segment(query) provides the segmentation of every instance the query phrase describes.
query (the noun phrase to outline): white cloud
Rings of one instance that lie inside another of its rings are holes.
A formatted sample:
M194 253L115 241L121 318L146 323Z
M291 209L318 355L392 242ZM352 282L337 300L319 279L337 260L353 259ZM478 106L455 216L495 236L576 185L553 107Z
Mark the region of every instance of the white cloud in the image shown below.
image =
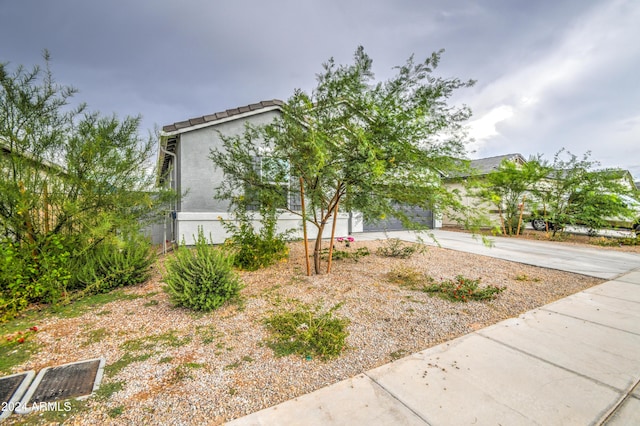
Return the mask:
M502 105L493 109L481 117L468 123L468 128L469 136L474 139L474 142L468 146L469 149L476 150L481 147L486 140L498 135L499 133L497 128L498 124L510 118L514 115L514 108L509 105Z
M600 3L569 22L554 36L555 42L536 51L535 46L525 45L521 47L520 63L515 60L505 63L503 74L479 89L472 98L464 100L473 110L477 118L469 123L470 135L476 139L475 148L494 146L513 151L552 154L563 146L576 153L592 150L596 159L605 159L608 155L604 147L616 138L623 145L628 145L630 129L637 129L637 101L638 89L628 70L635 68L640 54L640 44L629 42L640 38L640 4L632 0L614 0ZM608 132L593 132L595 126Z

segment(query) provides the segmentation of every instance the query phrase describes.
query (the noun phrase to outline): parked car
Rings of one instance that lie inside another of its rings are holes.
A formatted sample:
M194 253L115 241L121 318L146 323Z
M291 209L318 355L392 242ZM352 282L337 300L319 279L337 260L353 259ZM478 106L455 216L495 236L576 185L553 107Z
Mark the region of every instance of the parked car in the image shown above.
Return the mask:
M635 232L636 236L640 236L640 202L631 197L620 195L620 196L624 201L636 214L630 218L621 217L607 218L606 221L610 228L619 229L629 229ZM552 230L560 227L556 224L552 223L551 221L545 220L543 212L539 212L531 217L531 224L534 229L539 231Z

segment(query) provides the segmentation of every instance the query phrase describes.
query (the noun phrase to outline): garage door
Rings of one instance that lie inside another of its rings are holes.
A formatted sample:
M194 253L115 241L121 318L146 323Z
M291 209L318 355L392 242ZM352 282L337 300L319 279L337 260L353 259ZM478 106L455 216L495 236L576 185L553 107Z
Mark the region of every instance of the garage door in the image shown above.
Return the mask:
M394 218L390 218L374 223L369 223L365 221L363 225L363 231L386 231L405 230L400 220ZM433 215L432 211L414 207L408 207L403 209L412 220L433 229Z

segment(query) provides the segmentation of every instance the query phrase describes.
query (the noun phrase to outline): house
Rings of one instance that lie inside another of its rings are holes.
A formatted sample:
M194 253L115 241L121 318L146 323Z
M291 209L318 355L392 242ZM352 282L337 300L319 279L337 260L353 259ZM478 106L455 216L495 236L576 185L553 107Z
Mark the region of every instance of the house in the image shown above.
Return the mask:
M210 158L211 148L222 146L221 134L228 136L243 134L247 123L255 126L269 124L282 113L283 101L274 99L174 123L163 127L160 135L158 165L158 185L173 189L182 195L167 214L165 231L168 239L179 243L184 240L187 244L193 243L199 228L203 229L206 236L210 236L213 243L222 243L228 236L220 220L229 220L233 217L229 212L230 203L226 200L214 199L215 190L223 179L222 171L217 169ZM362 216L358 213L342 212L337 215L336 235L340 236L363 230ZM301 216L287 212L279 215L278 226L279 231L294 229L294 236L302 238L302 221ZM315 238L316 229L312 225L308 229L310 238ZM325 229L325 237L330 238L331 222Z
M480 179L493 171L498 170L500 165L504 161L511 161L521 165L526 163L525 157L518 153L509 154L471 160L469 167L470 173L464 174L457 176L451 176L446 179L445 183L448 189L452 191L457 191L460 195L462 204L469 208L473 208L477 211L480 210L487 215L490 222L495 223L499 223L499 213L494 206L486 202L482 202L475 196L469 193L465 185L468 179L473 178ZM442 226L447 227L457 227L464 226L458 220L450 215L444 214L442 220Z

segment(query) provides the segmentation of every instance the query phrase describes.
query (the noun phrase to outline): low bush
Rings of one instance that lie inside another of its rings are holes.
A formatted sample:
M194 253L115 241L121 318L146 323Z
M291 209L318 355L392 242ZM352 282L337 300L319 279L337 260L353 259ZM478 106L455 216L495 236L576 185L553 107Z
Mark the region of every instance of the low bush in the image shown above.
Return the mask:
M412 290L422 290L428 283L432 283L435 279L415 269L408 267L400 266L393 269L386 274L387 280L392 283L398 284L402 287Z
M202 229L199 229L195 247L191 249L183 243L176 251L174 256L167 259L165 263L166 272L162 280L167 284L164 288L174 303L178 306L182 306L201 311L210 311L219 307L231 298L238 295L242 286L239 278L233 269L233 256L224 251L209 244L203 233Z
M336 357L344 350L348 333L346 329L349 320L337 318L332 314L342 305L338 304L325 313L320 313L318 307L313 309L306 305L300 306L293 311L274 314L263 321L272 335L266 343L275 352L276 356L284 356L292 354L297 354L307 358L316 357L323 359L328 359Z
M366 247L360 247L354 251L338 250L332 250L332 260L336 261L337 260L351 259L357 262L363 257L370 255L370 250ZM329 253L329 249L324 248L321 253L321 259L328 260Z
M81 256L77 268L77 284L81 289L83 294L90 294L105 293L116 288L139 284L146 281L150 275L151 267L157 258L148 239L136 234L114 242L104 242Z
M635 246L640 245L640 233L637 237L611 238L602 237L590 240L589 243L595 245L606 247L627 246Z
M411 257L414 253L421 253L425 251L426 247L420 244L406 244L398 238L391 238L384 241L380 247L378 248L376 253L381 256L388 257L392 257L404 259Z
M495 298L500 292L504 291L506 287L499 287L491 285L484 287L479 287L480 279L470 279L459 275L453 280L445 280L439 283L426 286L422 290L428 293L436 293L441 297L448 300L455 301L466 302L470 300L486 300Z
M239 268L252 271L269 266L287 257L289 252L287 244L288 233L278 233L276 228L277 220L275 213L263 209L260 213L261 226L259 232L254 229L252 216L243 208L237 208L234 213L236 221L222 221L223 226L233 236L225 241L225 246L233 252L234 265Z
M67 288L72 276L70 257L72 249L63 236L51 235L39 241L31 243L16 244L6 239L0 242L0 321L4 321L12 318L31 303L52 303L67 295Z

